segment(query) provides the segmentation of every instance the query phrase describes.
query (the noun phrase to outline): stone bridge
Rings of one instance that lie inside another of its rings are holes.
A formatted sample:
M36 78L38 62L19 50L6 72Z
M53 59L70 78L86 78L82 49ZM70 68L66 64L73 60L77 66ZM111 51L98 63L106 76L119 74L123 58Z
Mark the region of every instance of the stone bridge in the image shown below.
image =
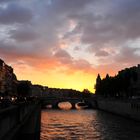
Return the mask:
M68 97L42 97L41 100L43 108L44 107L48 105L52 105L52 109L53 108L57 109L58 108L58 104L62 102L67 102L71 103L72 107L72 109L75 109L75 105L79 102L84 102L87 106L88 104L89 108L96 108L97 106L96 99L94 98L74 98L70 97L72 98Z
M0 140L23 140L27 139L34 140L39 140L40 130L41 111L41 105L39 101L31 101L33 102L28 102L20 103L16 105L11 105L11 106L4 109L0 109Z

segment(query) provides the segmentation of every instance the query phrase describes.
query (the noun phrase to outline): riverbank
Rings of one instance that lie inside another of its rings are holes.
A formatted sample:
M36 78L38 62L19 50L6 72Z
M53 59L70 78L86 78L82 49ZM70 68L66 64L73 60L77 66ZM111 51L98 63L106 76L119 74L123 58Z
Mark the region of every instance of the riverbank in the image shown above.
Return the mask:
M140 121L140 100L133 100L129 101L125 100L126 101L122 100L108 99L101 98L103 99L97 99L98 108L101 110L102 110L116 114L132 119L137 120L135 121Z

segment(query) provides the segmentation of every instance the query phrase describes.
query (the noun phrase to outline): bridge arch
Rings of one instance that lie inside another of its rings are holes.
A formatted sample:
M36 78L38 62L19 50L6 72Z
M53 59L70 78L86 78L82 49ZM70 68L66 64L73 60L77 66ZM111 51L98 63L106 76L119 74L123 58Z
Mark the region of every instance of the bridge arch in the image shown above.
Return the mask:
M42 97L41 101L42 99L42 106L51 105L52 105L52 108L56 109L60 108L58 106L59 103L63 102L67 102L71 103L72 107L72 109L76 109L75 105L77 104L75 103L82 102L83 102L89 106L89 108L96 108L97 104L95 98L84 98L86 99L80 98L68 98L64 97L66 98L62 98L58 97L60 98L56 97L58 98L54 97L56 98L52 97L54 98L50 97Z
M59 108L58 104L64 102L68 102L72 105L71 109L77 109L75 107L76 103L83 101L81 100L83 99L75 98L46 98L48 97L42 99L42 106L44 107L48 105L52 105L52 108L57 109Z

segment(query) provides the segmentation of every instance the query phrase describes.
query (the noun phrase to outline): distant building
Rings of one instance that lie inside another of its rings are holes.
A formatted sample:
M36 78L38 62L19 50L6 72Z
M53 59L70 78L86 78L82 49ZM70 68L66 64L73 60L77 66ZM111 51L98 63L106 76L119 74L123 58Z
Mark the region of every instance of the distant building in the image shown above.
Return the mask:
M16 76L13 72L13 68L7 65L7 63L6 65L4 61L0 59L0 93L3 95L16 95L17 93L17 84L18 82Z
M133 67L133 68L136 73L136 79L133 80L132 78L131 82L131 87L130 87L132 90L134 96L140 96L140 65L139 63L137 67Z
M119 71L118 75L119 74L121 74L125 76L126 72L129 72L129 76L131 77L130 81L129 92L134 96L140 96L140 64L138 64L138 65L133 67L127 68L123 70Z
M32 85L31 91L32 89L31 96L41 97L44 91L44 87L40 85Z
M0 59L0 92L3 93L5 92L5 76L4 65L4 61Z
M32 96L32 85L31 81L25 80L20 80L22 81L18 81L17 90L19 96L25 97Z

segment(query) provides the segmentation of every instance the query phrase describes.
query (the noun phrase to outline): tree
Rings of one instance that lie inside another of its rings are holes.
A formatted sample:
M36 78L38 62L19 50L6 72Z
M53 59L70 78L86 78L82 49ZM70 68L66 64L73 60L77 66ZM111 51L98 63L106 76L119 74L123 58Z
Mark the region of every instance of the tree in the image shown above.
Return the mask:
M88 89L84 89L83 92L84 97L89 97L91 93L90 92Z
M27 81L22 81L18 84L17 89L18 95L24 97L29 96L31 91L31 84Z

